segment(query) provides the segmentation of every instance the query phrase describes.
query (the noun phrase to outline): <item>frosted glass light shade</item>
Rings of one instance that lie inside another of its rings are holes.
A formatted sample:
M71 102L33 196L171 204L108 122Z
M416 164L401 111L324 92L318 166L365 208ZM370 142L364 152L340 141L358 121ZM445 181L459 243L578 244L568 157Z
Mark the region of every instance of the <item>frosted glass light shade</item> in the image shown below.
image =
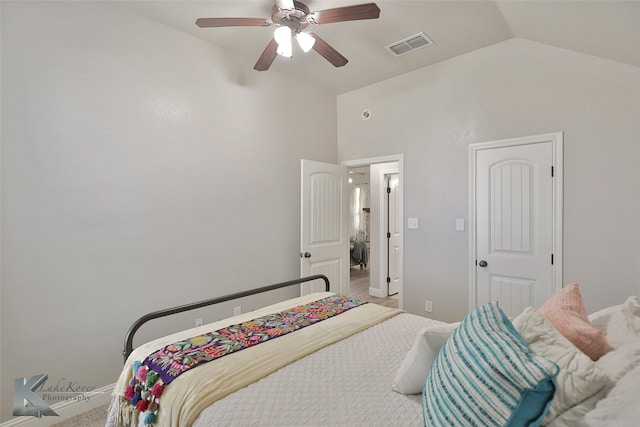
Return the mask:
M291 30L289 27L285 26L279 26L274 32L274 38L276 42L280 45L287 42L290 42L291 38Z
M292 44L291 40L289 40L278 44L277 53L278 54L285 57L292 57Z
M315 43L315 38L309 34L307 33L301 32L296 35L296 38L298 42L298 43L301 48L305 53L310 51Z

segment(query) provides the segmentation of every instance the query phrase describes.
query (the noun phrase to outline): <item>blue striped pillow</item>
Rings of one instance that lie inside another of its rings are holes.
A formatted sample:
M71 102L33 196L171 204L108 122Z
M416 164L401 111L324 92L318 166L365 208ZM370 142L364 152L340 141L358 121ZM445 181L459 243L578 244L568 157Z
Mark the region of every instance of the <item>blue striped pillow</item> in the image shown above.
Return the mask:
M441 349L428 374L422 396L424 421L426 426L538 426L546 413L555 393L555 379L559 368L554 362L531 353L526 342L518 333L504 313L497 305L491 303L479 307L466 317Z

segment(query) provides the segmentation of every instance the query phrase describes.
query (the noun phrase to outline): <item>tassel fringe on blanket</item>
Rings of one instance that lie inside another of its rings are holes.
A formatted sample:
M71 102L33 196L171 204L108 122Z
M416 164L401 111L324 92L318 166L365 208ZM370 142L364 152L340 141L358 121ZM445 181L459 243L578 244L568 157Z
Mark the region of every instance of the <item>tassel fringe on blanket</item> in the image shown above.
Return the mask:
M129 386L125 392L125 398L129 399L130 404L140 413L145 413L144 424L151 425L155 423L159 406L159 399L164 389L164 385L158 381L160 375L145 365L138 361L133 363L133 376Z
M109 413L115 414L115 419L113 420L117 426L123 426L136 427L138 424L138 413L132 405L129 400L122 396L120 396L113 400L109 409ZM107 426L114 425L108 423Z

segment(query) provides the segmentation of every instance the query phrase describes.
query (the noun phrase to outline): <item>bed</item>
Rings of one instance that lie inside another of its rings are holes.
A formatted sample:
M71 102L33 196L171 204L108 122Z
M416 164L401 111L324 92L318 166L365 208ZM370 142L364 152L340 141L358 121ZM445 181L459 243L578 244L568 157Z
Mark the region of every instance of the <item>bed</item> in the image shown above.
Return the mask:
M536 311L530 308L512 320L505 317L496 303L474 309L462 322L446 323L342 296L327 291L295 298L246 314L174 334L144 344L132 350L133 333L148 320L235 297L239 294L147 314L131 327L125 339L125 364L114 390L107 426L142 426L146 425L169 426L272 426L325 425L376 426L465 425L627 426L636 425L640 412L634 404L640 397L637 385L640 381L640 303L637 296L587 317L583 305L571 306L566 300L576 301L580 287L570 284ZM235 330L229 325L266 325L275 316L285 317L293 312L323 319L248 346L187 370L155 391L146 371L140 361L158 361L153 356L175 344ZM477 396L468 395L479 384L468 384L470 376L455 361L470 351L469 361L479 352L496 356L496 347L503 353L484 371L481 365L475 373L490 372L482 383L500 378L501 391L495 395L480 389ZM158 404L135 409L128 388L135 385L148 392L148 402ZM329 290L328 278L313 276L257 289L261 292L321 279ZM503 360L523 362L515 375ZM524 369L530 377L516 379Z

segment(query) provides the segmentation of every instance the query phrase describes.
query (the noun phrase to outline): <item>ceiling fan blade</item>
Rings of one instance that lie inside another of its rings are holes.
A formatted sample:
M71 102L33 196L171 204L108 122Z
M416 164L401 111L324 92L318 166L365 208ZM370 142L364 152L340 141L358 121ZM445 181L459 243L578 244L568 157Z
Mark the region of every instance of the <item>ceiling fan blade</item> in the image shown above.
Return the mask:
M338 22L358 20L369 19L377 19L380 14L380 8L374 3L363 4L327 9L313 12L307 15L307 21L312 24L324 24Z
M309 33L314 37L316 41L313 46L313 49L321 55L336 67L344 66L348 61L348 60L322 39L313 33Z
M271 20L262 18L198 18L195 23L198 26L202 28L213 27L247 26L259 26L264 27L269 26L272 24Z
M292 10L295 8L294 5L294 1L292 0L276 0L276 6L281 10Z
M255 70L260 71L267 71L275 59L277 55L277 49L278 45L276 41L272 38L267 46L259 58L254 67Z

